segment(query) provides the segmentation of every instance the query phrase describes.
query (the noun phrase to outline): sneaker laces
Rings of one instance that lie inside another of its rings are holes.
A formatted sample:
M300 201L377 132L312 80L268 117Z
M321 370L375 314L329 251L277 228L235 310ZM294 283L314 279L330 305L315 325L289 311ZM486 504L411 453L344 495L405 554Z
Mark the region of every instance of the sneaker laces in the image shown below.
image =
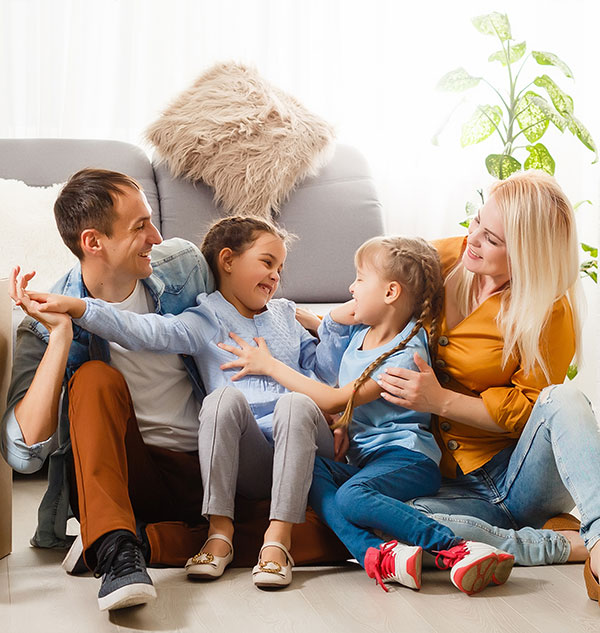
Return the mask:
M113 537L109 536L106 544L102 543L98 551L98 563L94 572L95 578L100 578L112 570L113 577L121 577L139 571L143 569L141 551L137 539L129 533L119 534Z
M465 541L447 550L440 550L436 552L435 564L440 569L445 570L450 568L463 559L470 552Z
M398 540L393 540L379 546L377 559L374 563L373 568L366 571L372 572L377 584L383 588L388 593L388 589L382 581L395 575L395 554L394 549L398 544Z

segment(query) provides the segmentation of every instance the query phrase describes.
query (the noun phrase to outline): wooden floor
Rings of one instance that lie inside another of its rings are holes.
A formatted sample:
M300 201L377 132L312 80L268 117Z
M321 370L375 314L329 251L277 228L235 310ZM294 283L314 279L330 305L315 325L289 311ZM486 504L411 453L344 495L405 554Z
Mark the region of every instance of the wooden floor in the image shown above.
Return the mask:
M261 592L252 585L249 570L228 570L222 579L211 583L192 583L187 581L181 569L152 569L151 573L159 598L150 605L122 610L109 615L98 610L96 599L100 581L92 577L69 577L59 565L63 552L32 549L27 543L34 530L37 506L45 487L42 478L27 477L14 480L13 553L0 561L0 633L21 633L32 630L37 633L126 631L245 632L379 632L469 632L561 633L600 632L600 607L585 595L581 565L528 568L516 568L506 586L489 588L475 598L462 594L449 583L448 572L424 571L423 587L418 593L396 585L386 595L358 566L295 569L292 587L278 592Z

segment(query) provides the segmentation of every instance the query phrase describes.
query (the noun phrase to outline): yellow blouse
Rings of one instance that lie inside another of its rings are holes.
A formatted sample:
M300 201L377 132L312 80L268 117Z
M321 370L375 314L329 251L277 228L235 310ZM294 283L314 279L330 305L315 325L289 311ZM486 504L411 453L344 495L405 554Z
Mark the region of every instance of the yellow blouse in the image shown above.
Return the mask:
M550 383L539 369L525 375L518 357L510 359L502 370L503 338L495 322L500 306L500 294L490 297L453 328L448 328L444 310L435 369L441 385L455 391L482 398L488 411L497 424L505 429L507 433L493 433L434 415L432 429L442 451L441 471L444 476L455 477L458 464L465 474L483 465L504 448L515 444L529 417L540 391L549 384L558 384L563 382L575 351L575 338L571 308L566 297L556 301L550 318L542 334L550 376ZM466 244L466 237L444 239L433 242L441 258L444 278L449 273L462 255Z

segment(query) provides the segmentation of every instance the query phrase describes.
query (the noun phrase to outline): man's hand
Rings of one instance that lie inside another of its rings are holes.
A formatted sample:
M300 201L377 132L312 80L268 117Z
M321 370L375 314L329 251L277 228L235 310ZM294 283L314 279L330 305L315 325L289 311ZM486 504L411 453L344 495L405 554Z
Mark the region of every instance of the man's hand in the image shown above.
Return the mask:
M249 374L262 375L271 375L274 358L270 352L263 337L255 337L256 346L250 344L242 338L231 332L229 335L240 347L236 347L222 343L217 344L220 348L237 356L237 359L221 365L222 370L241 367L242 369L232 377L232 381L236 381L244 376Z
M27 314L41 323L51 333L55 331L60 331L72 337L72 332L71 319L69 315L56 312L46 312L42 310L42 304L38 301L31 298L30 293L26 290L28 282L35 276L35 272L29 273L24 275L19 278L20 267L12 268L9 278L9 294L16 304L22 308Z
M82 317L86 307L84 299L55 294L31 291L27 289L28 283L34 277L35 272L24 274L19 278L20 267L16 267L11 271L9 287L9 293L16 303L22 307L29 315L45 324L44 321L55 322L58 313L74 318ZM48 313L57 313L51 315Z
M355 318L355 311L356 305L353 298L345 303L331 310L330 315L331 318L338 323L345 325L354 325L359 323Z

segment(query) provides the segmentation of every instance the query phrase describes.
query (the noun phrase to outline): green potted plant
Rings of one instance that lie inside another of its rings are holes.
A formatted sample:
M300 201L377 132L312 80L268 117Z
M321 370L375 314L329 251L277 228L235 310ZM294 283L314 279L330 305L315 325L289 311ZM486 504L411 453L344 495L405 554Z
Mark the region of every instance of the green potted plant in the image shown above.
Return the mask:
M568 131L594 154L593 164L598 161L597 147L588 129L575 115L574 100L546 72L539 74L539 65L572 79L573 74L567 64L553 53L536 50L527 51L526 41L514 43L508 15L495 12L473 18L472 23L480 33L496 37L501 47L487 58L490 63L499 63L506 68L506 85L501 89L482 76L473 76L463 68L452 70L441 78L438 84L440 91L462 92L484 85L491 93L493 101L478 105L469 120L462 125L461 147L477 144L491 137L500 142L500 149L484 158L486 169L494 178L504 179L514 172L523 169L541 169L554 175L556 162L548 147L541 141L551 125L561 133ZM598 248L587 244L581 244L588 259L581 264L581 272L597 283ZM468 225L476 206L467 202L467 219L460 224Z

